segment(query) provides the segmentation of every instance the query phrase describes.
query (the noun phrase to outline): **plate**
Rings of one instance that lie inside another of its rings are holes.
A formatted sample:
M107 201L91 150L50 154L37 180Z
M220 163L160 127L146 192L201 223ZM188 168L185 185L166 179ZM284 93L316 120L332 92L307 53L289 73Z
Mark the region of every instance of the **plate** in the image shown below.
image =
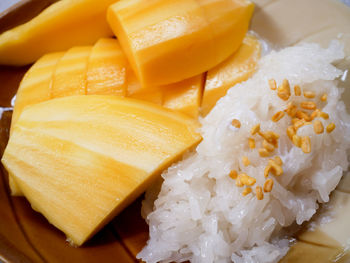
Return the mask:
M93 263L102 262L106 263L113 262L127 263L132 262L138 262L135 256L148 240L148 228L140 214L142 196L125 210L85 245L80 248L73 248L66 242L63 234L48 223L44 217L32 210L28 202L23 197L11 197L9 193L7 173L1 165L0 188L0 259L4 262L76 262ZM263 38L278 48L306 41L317 42L326 47L331 39L338 39L345 44L346 59L338 62L337 66L345 70L350 68L350 8L335 0L255 0L256 6L251 28ZM28 67L15 68L1 66L0 71L0 104L2 117L0 121L0 155L1 157L8 139L8 132L11 116L11 100L15 93L21 79ZM25 0L0 15L0 32L27 21L56 0ZM307 246L304 250L292 249L283 262L312 262L304 260L311 258L322 257L322 262L330 262L326 257L335 251L313 244L314 251ZM350 112L350 88L348 88L343 96ZM341 85L350 87L350 76Z

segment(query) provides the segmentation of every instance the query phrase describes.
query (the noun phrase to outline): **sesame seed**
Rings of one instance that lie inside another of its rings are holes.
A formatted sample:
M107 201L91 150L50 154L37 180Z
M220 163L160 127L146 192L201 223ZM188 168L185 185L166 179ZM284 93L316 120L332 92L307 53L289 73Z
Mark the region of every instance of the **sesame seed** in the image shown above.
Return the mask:
M274 181L271 179L267 179L265 182L263 188L264 186L264 192L271 192L271 191L273 187Z
M278 156L276 155L274 158L275 162L279 165L282 166L283 164L283 163L282 159Z
M283 167L282 169L281 165L278 165L275 160L271 159L268 162L269 165L271 165L271 171L274 175L279 176L283 174Z
M310 117L306 112L298 110L296 114L296 117L300 119L304 119L306 121L310 121L311 119Z
M278 111L277 113L272 116L272 121L277 122L282 118L283 118L284 114L284 112L282 111Z
M319 116L320 112L320 110L319 109L315 109L311 114L310 116L311 120L312 120Z
M287 100L288 100L291 94L290 91L290 85L287 79L284 79L282 83L283 84L279 86L277 90L277 94L281 99L286 101Z
M264 170L264 177L267 178L272 167L270 166L272 165L267 165Z
M231 123L233 127L234 126L236 128L240 128L241 126L241 124L239 120L237 119L233 119Z
M320 99L321 99L321 101L325 102L325 100L326 102L328 97L326 93L322 95Z
M327 133L331 133L336 127L334 123L333 122L331 123L328 125L327 125L326 129Z
M303 126L305 122L304 119L300 119L294 123L294 128L296 131L301 127Z
M248 187L244 189L242 193L243 196L245 196L251 193L252 191L253 190L249 187Z
M312 101L303 101L300 103L300 107L307 110L315 110L316 108L316 103Z
M329 119L329 114L328 114L324 112L321 112L320 111L319 116L326 120Z
M261 186L257 186L256 189L256 196L258 200L262 200L264 197L262 190L262 187Z
M319 120L315 120L314 123L314 131L316 134L320 134L324 132L324 128L322 122Z
M289 103L286 110L285 110L288 115L293 118L294 118L296 114L298 109L297 108L296 106L291 103Z
M295 130L294 126L289 126L287 129L287 134L290 139L291 141L292 139L292 138L296 131Z
M268 82L269 85L271 90L276 90L277 86L276 85L276 81L274 79L270 79Z
M262 146L269 152L273 152L275 148L273 144L269 143L267 140L263 140Z
M233 180L237 179L238 174L236 170L231 170L229 174L230 178L235 179Z
M293 134L292 141L295 146L300 148L301 146L301 141L302 143L301 137L295 134L294 136Z
M253 135L259 132L260 130L260 124L256 124L258 125L253 126L251 130L251 134Z
M300 96L301 94L301 89L299 85L295 85L294 88L295 97L296 96Z
M235 183L237 187L243 187L244 185L239 177L238 176Z
M260 156L263 157L268 157L269 156L269 152L264 148L260 148L258 151Z
M315 98L316 95L315 92L309 91L304 91L303 94L305 98L309 98L310 99Z
M256 147L255 144L255 140L252 138L248 138L248 142L249 146L250 149L254 149Z
M305 136L301 138L301 148L304 153L310 153L311 151L311 142L310 137L306 136Z
M247 156L243 156L242 158L242 162L244 166L246 166L250 165L250 161Z

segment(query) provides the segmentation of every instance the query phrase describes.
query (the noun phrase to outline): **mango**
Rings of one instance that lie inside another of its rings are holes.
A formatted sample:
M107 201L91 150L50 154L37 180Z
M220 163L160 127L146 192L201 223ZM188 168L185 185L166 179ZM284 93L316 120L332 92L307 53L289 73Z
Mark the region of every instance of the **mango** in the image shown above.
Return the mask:
M111 38L102 38L93 46L88 63L87 76L87 94L93 94L126 96L127 80L126 66L128 63L124 54L119 45L118 40Z
M108 7L107 19L113 31L117 37L132 67L142 86L158 86L178 82L202 73L222 62L238 49L247 31L254 7L249 0L213 0L209 1L203 0L156 0L152 1L134 0L122 0Z
M2 158L2 162L35 210L43 214L49 222L64 232L70 241L76 245L81 245L143 192L160 172L177 159L186 151L196 145L202 139L197 132L197 122L183 114L174 112L153 104L116 96L91 95L89 96L73 96L54 99L26 107L15 125L11 136Z
M187 79L178 83L172 84L165 86L161 86L164 91L164 97L163 106L167 108L175 110L186 114L193 118L197 119L199 114L199 110L202 96L202 92L204 84L205 78L205 74L200 74L200 75Z
M207 115L221 97L226 96L227 90L236 84L246 80L254 73L261 53L261 45L257 39L257 38L252 35L247 34L238 50L226 60L208 71L204 90L201 108L201 113L203 116Z
M56 66L52 81L51 90L51 98L63 97L67 96L76 95L86 95L86 77L88 62L92 47L90 46L83 46L81 47L74 47L68 50L64 55L58 62Z
M56 65L59 59L63 56L64 52L60 52L56 53L52 53L45 55L36 62L27 72L23 78L18 89L16 96L12 117L10 133L12 133L13 128L18 119L22 112L25 107L34 104L51 99L50 98L50 88L53 72ZM23 195L21 191L14 181L11 175L9 175L9 183L12 195L17 196Z
M104 37L113 36L106 20L106 11L108 6L118 0L77 0L73 1L69 0L62 0L54 3L37 16L28 22L24 24L5 32L0 35L0 64L13 65L22 65L29 64L34 62L46 53L66 50L74 46L81 45L90 45L96 42L99 38Z

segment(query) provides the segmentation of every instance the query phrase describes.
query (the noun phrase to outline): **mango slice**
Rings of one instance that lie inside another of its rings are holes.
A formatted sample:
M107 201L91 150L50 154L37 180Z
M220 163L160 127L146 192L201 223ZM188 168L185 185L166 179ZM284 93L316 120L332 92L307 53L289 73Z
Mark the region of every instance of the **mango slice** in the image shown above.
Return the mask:
M220 63L238 49L247 31L254 7L249 0L198 0L156 0L152 1L134 0L122 0L110 6L107 12L107 19L113 31L119 40L122 47L125 52L132 67L140 81L142 86L158 86L178 82L204 72Z
M205 79L205 74L201 74L191 78L178 83L172 84L165 86L161 86L164 91L164 99L163 106L167 108L175 110L186 114L192 117L197 119L199 114L200 102L201 104L202 91Z
M3 163L35 210L43 214L51 223L64 232L74 244L81 245L138 196L163 169L176 160L187 150L197 144L202 139L197 132L197 122L182 114L171 111L150 103L114 96L92 95L88 96L73 96L51 100L27 107L21 115L15 126L2 159Z
M247 34L243 41L243 42L239 49L225 61L208 71L204 91L201 108L201 112L203 116L207 115L214 106L218 100L226 94L228 89L240 82L247 80L254 72L256 68L257 62L260 57L261 49L261 45L257 39L257 38L252 35Z
M13 65L23 65L32 63L38 59L43 55L50 52L63 51L78 45L87 45L95 43L99 38L113 35L105 19L107 7L118 0L77 0L73 1L69 0L61 0L50 6L37 16L30 21L6 32L0 35L0 64Z
M81 47L74 47L68 50L60 60L57 64L53 77L51 91L51 98L63 97L67 96L76 95L86 95L86 77L88 61L91 52L92 46L83 46Z
M127 81L126 76L127 78L126 66L128 63L119 43L116 39L108 38L102 38L93 46L88 64L87 77L87 94L117 95L121 96L125 96L126 92Z

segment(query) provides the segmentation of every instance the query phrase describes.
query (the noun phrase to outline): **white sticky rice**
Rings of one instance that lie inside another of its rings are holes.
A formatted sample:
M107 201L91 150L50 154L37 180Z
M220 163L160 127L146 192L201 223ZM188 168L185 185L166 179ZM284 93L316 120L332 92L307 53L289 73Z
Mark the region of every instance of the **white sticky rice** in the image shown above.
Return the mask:
M337 86L337 78L343 73L330 63L344 58L343 47L337 42L332 42L327 50L315 44L305 44L272 52L261 59L258 66L258 70L252 78L231 88L226 96L221 99L213 109L202 121L201 131L203 139L194 152L185 157L184 160L170 167L162 176L164 180L158 197L153 206L152 197L144 203L144 210L154 209L146 216L149 226L150 238L145 248L138 254L138 258L148 262L182 262L188 260L192 262L241 262L258 263L277 262L287 253L289 242L280 235L280 230L294 223L301 224L311 218L319 207L318 203L328 202L331 191L335 189L344 171L348 169L347 151L350 147L350 117L346 112L344 103L340 101L341 91ZM286 129L291 123L291 118L286 115L277 123L270 120L277 111L283 111L291 100L297 103L306 99L293 93L287 102L278 97L276 91L269 89L268 79L275 79L278 85L287 78L292 86L300 85L303 90L316 92L315 101L322 111L329 114L329 119L318 118L325 128L329 123L334 122L337 128L331 133L316 134L312 125L305 125L298 130L297 135L311 137L311 153L305 153L291 142L286 133ZM259 136L250 134L251 128L260 122L262 131L270 130L280 134L279 146L271 156L279 155L283 161L283 175L276 177L272 175L274 186L270 193L264 193L264 200L257 200L254 185L253 193L243 196L242 191L228 175L232 169L239 170L256 178L256 185L264 185L264 169L269 158L260 157L257 149L249 149L247 141L248 136L256 138L257 148L260 148ZM241 129L234 128L231 124L232 119L238 119L241 123ZM247 167L242 164L242 156L247 156L252 163ZM329 95L327 102L320 102L320 96L325 93Z

